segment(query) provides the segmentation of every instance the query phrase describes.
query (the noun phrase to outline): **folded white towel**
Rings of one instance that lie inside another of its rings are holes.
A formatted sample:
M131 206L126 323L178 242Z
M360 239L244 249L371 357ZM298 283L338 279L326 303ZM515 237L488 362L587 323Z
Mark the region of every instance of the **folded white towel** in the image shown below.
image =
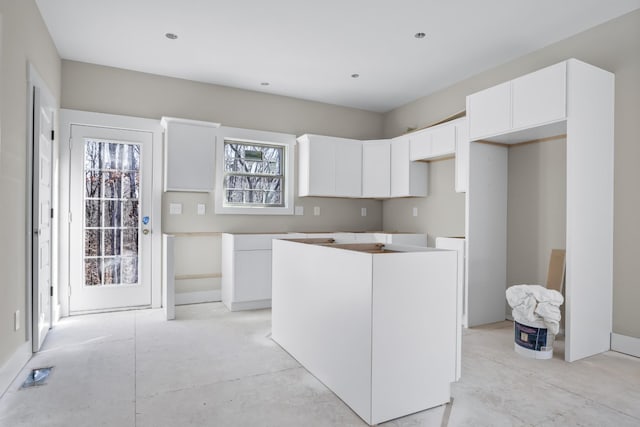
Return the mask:
M559 329L559 322L561 318L559 307L564 301L562 294L556 291L545 288L539 285L517 285L509 287L506 291L506 297L508 302L512 309L512 314L515 320L524 324L542 321L554 335L558 333Z

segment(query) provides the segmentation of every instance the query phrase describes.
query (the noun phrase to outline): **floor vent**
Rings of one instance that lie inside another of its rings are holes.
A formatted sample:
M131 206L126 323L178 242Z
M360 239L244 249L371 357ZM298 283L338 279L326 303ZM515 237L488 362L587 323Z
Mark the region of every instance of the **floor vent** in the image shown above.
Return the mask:
M39 368L31 370L28 376L23 383L20 388L23 389L30 388L38 386L45 385L48 378L53 368L54 367L46 367L44 368Z

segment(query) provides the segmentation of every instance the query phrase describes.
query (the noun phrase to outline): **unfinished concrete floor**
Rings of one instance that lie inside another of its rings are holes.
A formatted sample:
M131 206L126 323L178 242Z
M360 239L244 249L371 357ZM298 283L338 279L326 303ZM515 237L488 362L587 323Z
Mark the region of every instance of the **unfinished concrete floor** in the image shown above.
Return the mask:
M176 321L163 322L161 310L132 311L65 318L51 332L41 352L36 354L0 401L0 426L154 426L279 426L365 426L351 410L270 339L270 310L229 313L220 303L177 307ZM554 359L545 361L522 358L513 351L512 325L509 321L464 331L462 380L452 386L453 403L389 422L386 426L640 426L640 359L610 352L570 364L561 360L561 341ZM30 389L18 390L31 368L55 366L48 384Z

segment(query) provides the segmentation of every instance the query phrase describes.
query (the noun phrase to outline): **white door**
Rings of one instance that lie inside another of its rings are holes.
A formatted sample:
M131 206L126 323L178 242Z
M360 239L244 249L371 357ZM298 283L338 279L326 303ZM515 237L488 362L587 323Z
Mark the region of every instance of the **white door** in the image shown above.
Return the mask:
M51 326L52 316L52 266L51 262L52 246L52 168L53 138L53 117L55 109L53 100L47 91L37 86L33 86L33 205L33 253L32 257L33 291L33 336L32 347L34 352L38 352Z
M151 306L151 272L152 144L153 133L104 127L72 125L70 143L71 158L70 179L70 243L69 247L70 293L69 307L71 314L85 312Z

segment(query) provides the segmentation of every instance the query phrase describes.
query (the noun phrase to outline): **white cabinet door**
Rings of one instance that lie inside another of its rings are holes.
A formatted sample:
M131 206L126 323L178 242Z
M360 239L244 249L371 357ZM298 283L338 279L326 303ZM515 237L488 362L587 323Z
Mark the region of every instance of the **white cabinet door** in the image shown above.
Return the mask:
M431 127L409 135L411 143L410 156L410 160L427 160L440 158L452 155L455 153L456 134L455 127L459 119Z
M413 133L409 134L410 144L410 160L414 161L427 159L431 157L431 137L432 133L430 129L426 129Z
M512 81L513 123L513 129L526 128L566 118L566 61L526 75Z
M347 139L315 135L304 135L298 138L298 192L300 197L309 196L342 197L360 197L362 182L362 150L360 141Z
M410 167L409 152L410 146L408 137L402 137L394 138L391 142L391 197L400 197L409 195L410 185Z
M458 192L465 193L468 188L469 158L470 142L468 136L467 120L465 119L459 122L455 127L456 133L456 143L455 166L455 191Z
M362 153L363 164L362 179L363 197L380 198L386 198L390 196L390 172L391 167L390 156L390 140L377 140L375 141L367 141L363 142Z
M309 145L308 174L308 187L309 193L303 195L326 196L332 196L335 190L335 149L336 143L330 139L311 139Z
M467 99L467 114L469 126L469 135L471 140L477 140L487 136L503 133L511 128L511 81L492 87L468 96Z
M436 158L450 155L455 153L455 147L456 139L455 124L447 123L433 128L431 132L431 153L430 158Z
M335 143L335 189L334 194L339 197L361 197L362 191L362 143L359 141L352 141L346 140Z
M245 302L267 300L271 300L271 249L267 250L236 251L234 261L235 277L233 302Z
M410 141L408 136L404 136L395 138L391 141L391 197L423 197L427 195L428 169L428 164L423 162L414 162L410 161Z
M165 191L185 191L206 192L213 191L215 175L215 153L216 129L220 125L215 123L201 122L181 119L163 118L162 123L165 129Z

